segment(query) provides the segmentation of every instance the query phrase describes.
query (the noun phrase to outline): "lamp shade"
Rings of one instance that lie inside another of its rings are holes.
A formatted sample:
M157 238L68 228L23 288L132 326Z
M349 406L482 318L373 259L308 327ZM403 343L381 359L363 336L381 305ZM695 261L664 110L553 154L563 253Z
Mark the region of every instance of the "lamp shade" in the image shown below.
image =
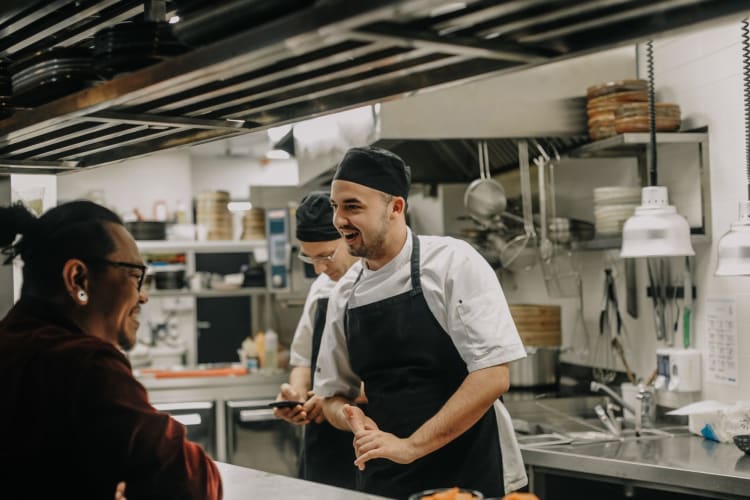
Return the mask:
M721 237L718 246L718 261L715 275L720 276L731 276L750 275L750 201L744 201L739 203L739 220L731 225L730 230Z
M690 256L694 255L690 235L690 228L686 219L677 212L675 207L668 204L668 192L666 187L660 186L650 186L642 189L642 201L641 206L637 207L634 214L625 222L620 256L624 258L649 257Z

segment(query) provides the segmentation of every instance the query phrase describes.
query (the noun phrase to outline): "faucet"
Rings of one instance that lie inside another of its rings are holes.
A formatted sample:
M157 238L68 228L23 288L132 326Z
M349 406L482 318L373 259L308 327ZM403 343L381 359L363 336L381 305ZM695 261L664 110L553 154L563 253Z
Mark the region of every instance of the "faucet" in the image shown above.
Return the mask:
M649 420L650 408L652 403L652 396L650 392L648 392L643 384L638 384L639 393L636 395L637 409L634 413L635 419L635 431L636 437L640 437L641 430L645 421L646 425L650 424Z
M596 392L600 391L604 392L619 404L623 408L628 410L636 416L636 409L632 406L624 401L617 393L607 386L596 381L592 381L590 385L590 389L592 392Z

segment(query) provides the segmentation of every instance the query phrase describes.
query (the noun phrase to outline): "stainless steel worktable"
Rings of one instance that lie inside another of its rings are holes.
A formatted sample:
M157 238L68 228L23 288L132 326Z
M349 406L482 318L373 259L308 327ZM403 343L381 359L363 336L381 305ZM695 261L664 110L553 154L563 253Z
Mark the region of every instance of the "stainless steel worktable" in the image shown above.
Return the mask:
M222 479L224 491L224 500L272 499L277 500L286 500L308 498L313 498L317 500L349 500L384 499L381 497L288 477L273 474L219 462L217 463Z
M530 467L531 486L543 489L545 473L583 477L666 490L720 498L748 498L750 494L750 455L746 455L732 444L718 443L692 435L679 435L667 438L615 441L583 445L559 445L540 448L523 448L522 452L526 465Z

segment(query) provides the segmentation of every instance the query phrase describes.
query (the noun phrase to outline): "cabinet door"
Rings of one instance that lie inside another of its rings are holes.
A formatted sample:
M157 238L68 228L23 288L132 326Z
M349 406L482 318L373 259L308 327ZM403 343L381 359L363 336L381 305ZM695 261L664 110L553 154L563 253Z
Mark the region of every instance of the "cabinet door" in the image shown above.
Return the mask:
M251 333L251 299L247 297L218 297L216 298L198 298L196 302L198 324L198 363L209 363L238 362L237 348L239 349L243 340Z
M246 337L251 334L252 303L250 297L209 297L211 298L196 298L196 312L198 332L198 350L197 357L198 363L214 363L239 362L237 351ZM242 264L248 264L251 256L247 253L236 253L210 254L196 254L196 270L200 271L223 274L238 273Z

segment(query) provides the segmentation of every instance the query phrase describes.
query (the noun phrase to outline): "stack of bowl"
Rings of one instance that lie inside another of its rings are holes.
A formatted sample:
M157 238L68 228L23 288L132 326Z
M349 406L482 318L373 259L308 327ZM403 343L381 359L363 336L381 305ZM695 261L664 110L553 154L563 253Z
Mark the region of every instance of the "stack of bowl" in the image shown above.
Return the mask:
M616 112L621 105L628 103L648 103L648 81L638 79L627 79L629 80L612 81L592 86L587 89L587 110L589 135L592 140L603 139L617 134L615 127Z
M635 209L640 203L641 189L637 187L609 186L595 188L593 193L594 201L595 231L598 236L613 236L621 234L624 223L634 213Z
M229 193L225 191L206 191L198 194L196 201L196 220L197 224L206 227L207 240L233 240L233 234L232 215L228 208L230 197Z
M260 240L265 239L265 210L262 208L253 208L248 210L243 217L243 230L241 239L246 240Z

